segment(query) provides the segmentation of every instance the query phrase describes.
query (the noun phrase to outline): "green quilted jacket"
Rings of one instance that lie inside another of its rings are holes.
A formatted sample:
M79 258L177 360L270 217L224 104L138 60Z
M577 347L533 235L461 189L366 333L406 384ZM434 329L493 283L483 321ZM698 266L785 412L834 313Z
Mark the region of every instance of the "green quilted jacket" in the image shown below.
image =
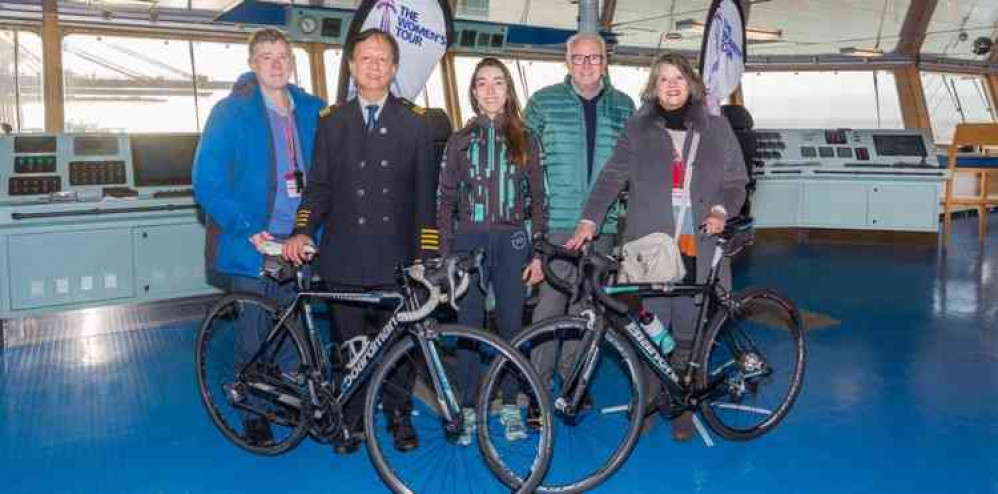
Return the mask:
M526 123L539 136L543 149L543 162L546 172L550 230L574 230L594 181L615 148L618 135L636 109L630 97L610 85L608 78L604 77L604 92L597 105L597 128L592 176L592 180L587 180L587 159L585 121L582 105L571 83L570 76L566 76L565 82L543 88L532 95L525 109ZM616 213L611 213L603 224L602 232L616 233Z

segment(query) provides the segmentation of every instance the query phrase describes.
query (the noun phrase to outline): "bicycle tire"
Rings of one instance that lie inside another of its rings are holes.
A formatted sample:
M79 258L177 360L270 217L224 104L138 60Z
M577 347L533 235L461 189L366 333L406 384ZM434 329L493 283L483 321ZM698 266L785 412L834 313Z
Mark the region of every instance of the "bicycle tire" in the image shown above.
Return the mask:
M646 407L645 379L637 352L627 340L611 329L604 332L606 345L602 348L599 365L606 365L607 359L616 357L606 354L607 350L615 352L626 370L625 378L630 380L631 402L626 432L619 444L605 461L584 477L563 483L551 484L549 479L537 487L536 492L543 493L581 492L595 488L615 473L626 461L636 446L640 434ZM528 351L533 344L554 338L561 332L561 340L569 337L581 339L587 330L588 322L586 318L574 316L562 316L541 321L527 328L513 340L512 345L522 352ZM493 470L508 485L512 487L518 485L522 480L510 477L501 460L490 451L486 451L486 458ZM483 387L493 385L495 374L490 372ZM556 427L564 422L557 420L558 413L555 409ZM559 445L562 438L559 433ZM568 441L574 445L576 441ZM598 408L600 404L593 404ZM577 451L583 454L587 452Z
M217 343L222 347L216 349L212 342L223 337L222 332L233 325L222 324L223 319L246 313L248 307L255 307L274 322L279 309L274 302L258 295L246 293L234 293L224 297L214 304L203 321L198 333L195 346L195 368L201 400L215 426L225 438L244 450L260 455L271 456L282 454L299 445L308 432L309 421L300 417L311 417L311 405L303 388L299 389L297 412L282 407L284 418L275 414L268 418L268 427L274 423L282 423L289 432L280 440L276 440L271 444L260 445L249 442L226 416L237 410L227 398L230 390L217 388L212 378L231 379L226 374L234 374L237 364L233 363L231 370L225 369L215 372L209 371L214 357L222 359L236 353L234 342ZM301 340L301 332L295 328L295 320L283 326L300 365L298 371L312 366ZM278 380L284 376L275 376ZM297 413L297 420L292 416ZM227 405L228 410L221 408Z
M420 355L412 337L403 337L394 343L371 377L365 401L364 422L368 453L380 477L394 493L411 493L415 491L402 480L386 458L384 449L377 439L378 427L375 423L375 418L382 413L378 409L378 400L379 392L385 385L389 373L399 361L415 350L416 355ZM502 358L509 360L524 377L539 401L541 413L545 420L550 420L551 406L540 384L540 379L524 357L519 354L512 346L490 333L473 328L455 325L440 325L433 329L437 338L456 339L464 338L485 345ZM551 445L552 437L550 428L545 428L545 432L540 434L536 457L532 462L532 472L520 488L514 491L518 493L531 493L543 479L551 460L552 449ZM477 422L481 424L487 420L488 408L479 399ZM481 493L486 489L482 486L476 486L473 490ZM480 449L484 449L483 442L479 441ZM431 460L438 461L438 457Z
M758 437L774 429L786 416L799 395L802 386L806 363L806 346L802 320L796 306L788 299L768 288L747 289L736 296L736 313L729 313L723 309L714 315L708 330L697 360L701 369L698 375L698 387L705 389L713 383L721 387L714 395L700 403L700 410L710 428L726 439L744 441ZM785 339L784 335L790 338L776 347L788 350L789 358L783 358L769 349L763 355L762 346ZM759 392L770 383L776 383L777 398L771 405ZM786 391L781 391L785 381Z

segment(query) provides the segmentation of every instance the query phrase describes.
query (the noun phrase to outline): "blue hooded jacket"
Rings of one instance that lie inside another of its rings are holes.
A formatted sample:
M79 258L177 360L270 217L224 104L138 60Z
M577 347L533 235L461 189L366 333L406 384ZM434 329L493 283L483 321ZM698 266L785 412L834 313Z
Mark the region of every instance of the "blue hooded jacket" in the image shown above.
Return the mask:
M267 228L272 212L277 171L272 135L263 96L254 73L249 72L240 76L229 95L216 104L210 114L202 134L193 167L193 184L196 201L207 215L206 266L224 274L258 277L263 263L262 256L248 240L251 236ZM302 165L306 170L311 161L319 115L326 103L296 86L287 85L294 104L295 122L303 156Z

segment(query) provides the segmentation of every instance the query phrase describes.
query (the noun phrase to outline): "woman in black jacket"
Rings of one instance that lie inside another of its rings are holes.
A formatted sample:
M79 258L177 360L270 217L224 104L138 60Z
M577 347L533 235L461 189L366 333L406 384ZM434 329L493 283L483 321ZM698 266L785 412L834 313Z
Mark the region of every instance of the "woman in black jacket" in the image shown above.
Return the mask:
M489 57L481 60L474 71L469 92L476 117L448 140L439 181L437 220L443 254L456 250L465 251L480 247L486 250L485 282L491 283L495 297L496 317L500 336L509 341L521 330L526 284L534 285L543 279L540 261L531 255L530 232L546 232L547 224L543 171L540 164L540 146L528 132L521 116L511 76L507 68L496 58ZM473 436L475 416L474 409L480 365L462 351L459 360L458 378L462 385L465 429L459 441L469 445ZM504 405L500 417L509 440L524 439L526 435L520 411L515 404L516 397L509 381L504 386ZM475 327L484 326L484 293L472 287L461 302L458 318L460 323Z
M676 234L677 212L684 209L683 230L691 234L698 227L708 235L722 231L729 212L736 215L745 200L748 178L738 142L726 118L708 114L704 101L704 87L701 79L690 63L679 53L667 53L658 57L652 64L648 81L642 95L643 104L621 133L614 153L601 172L587 201L575 234L565 246L576 249L594 236L608 209L622 191L628 190L627 222L622 241L627 242L655 232ZM671 325L676 345L669 359L678 367L684 367L690 356L694 337L696 310L690 298L650 298L644 300L645 307L654 312L665 325ZM697 252L709 254L697 257L697 281L704 282L714 244L710 236L697 234ZM673 437L678 440L688 440L693 434L692 413L686 412L674 422ZM730 265L726 259L721 267L721 279L724 286L731 287ZM688 191L684 190L686 174L692 170ZM693 150L694 136L699 135L698 146ZM649 382L658 383L651 372ZM687 208L680 208L681 201L686 201Z

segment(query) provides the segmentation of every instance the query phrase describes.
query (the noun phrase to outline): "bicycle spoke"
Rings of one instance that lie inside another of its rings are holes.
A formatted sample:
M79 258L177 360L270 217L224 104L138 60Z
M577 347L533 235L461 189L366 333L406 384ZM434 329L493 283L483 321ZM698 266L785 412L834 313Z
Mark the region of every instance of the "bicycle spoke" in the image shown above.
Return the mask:
M431 373L441 369L440 382L461 405L468 408L476 419L487 414L478 408L481 398L478 393L480 377L499 356L499 352L485 344L489 341L466 337L461 331L446 332L442 329L443 336L432 342L440 352L440 366L430 366L420 349L410 340L401 341L392 348L371 381L374 400L379 404L392 401L407 402L420 414L411 418L411 423L420 444L418 448L407 453L395 450L392 435L387 429L390 410L376 411L368 433L372 454L379 471L390 485L418 492L508 492L509 488L496 478L482 459L480 437L471 429L464 429L464 411L454 410L452 423L444 419ZM529 436L518 448L503 449L504 453L521 456L525 465L532 465L540 457L539 442ZM498 437L490 434L485 435L489 447L501 447L506 438L500 433ZM529 467L522 470L525 476L532 474ZM509 385L516 387L519 380L510 380ZM478 423L479 428L489 428L488 424Z

